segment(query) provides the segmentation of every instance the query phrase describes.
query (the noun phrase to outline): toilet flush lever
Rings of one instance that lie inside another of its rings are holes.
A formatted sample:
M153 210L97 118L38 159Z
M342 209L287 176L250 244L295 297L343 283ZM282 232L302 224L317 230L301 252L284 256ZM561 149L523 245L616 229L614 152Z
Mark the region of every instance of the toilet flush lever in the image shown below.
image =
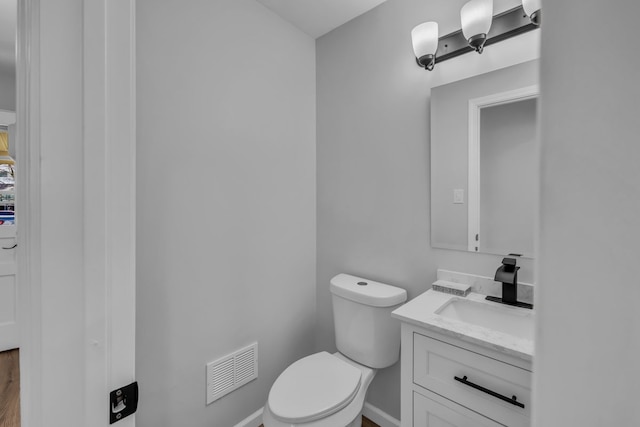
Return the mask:
M126 386L110 392L110 425L136 412L138 403L138 385L136 381Z

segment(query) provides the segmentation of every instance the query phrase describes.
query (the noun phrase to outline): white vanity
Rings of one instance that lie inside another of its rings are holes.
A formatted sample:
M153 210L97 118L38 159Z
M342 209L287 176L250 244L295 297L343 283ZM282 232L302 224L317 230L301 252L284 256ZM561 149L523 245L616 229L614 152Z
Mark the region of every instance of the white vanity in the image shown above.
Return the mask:
M483 294L471 293L465 297L429 290L393 312L393 316L402 321L401 384L401 427L455 427L498 426L521 427L530 426L531 410L531 389L533 346L533 311L488 301Z

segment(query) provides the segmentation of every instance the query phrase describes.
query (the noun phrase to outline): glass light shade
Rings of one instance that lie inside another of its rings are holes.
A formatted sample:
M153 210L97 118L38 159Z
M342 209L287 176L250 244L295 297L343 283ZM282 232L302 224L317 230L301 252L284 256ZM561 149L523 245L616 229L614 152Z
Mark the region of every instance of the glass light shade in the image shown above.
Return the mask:
M419 25L414 28L411 33L414 54L418 59L426 55L435 55L438 45L438 22L427 22Z
M471 0L463 6L460 13L461 17L461 24L463 35L467 40L474 36L481 34L488 34L491 26L493 14L493 0Z
M530 16L535 12L541 9L541 0L522 0L522 2L523 8L528 17L529 16Z

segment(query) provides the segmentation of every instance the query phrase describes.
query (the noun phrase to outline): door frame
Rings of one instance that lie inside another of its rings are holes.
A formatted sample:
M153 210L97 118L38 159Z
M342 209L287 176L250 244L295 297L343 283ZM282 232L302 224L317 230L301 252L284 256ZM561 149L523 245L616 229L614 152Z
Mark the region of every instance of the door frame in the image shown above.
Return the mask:
M135 19L135 0L84 0L84 242L86 291L85 296L85 375L86 393L84 426L109 426L105 402L110 391L135 381L135 322L136 186ZM120 427L135 427L135 415L118 422Z
M40 80L39 51L40 43L39 12L39 0L18 0L16 87L16 140L16 156L22 166L17 169L16 210L20 213L16 221L18 227L17 240L17 275L19 307L18 319L21 329L20 365L21 415L22 427L42 426L42 357L41 244L41 226L40 143L40 95L39 84Z
M468 251L478 253L483 237L480 233L480 119L482 108L516 102L539 97L540 89L537 84L480 97L469 99L468 104L468 215Z
M61 4L56 13L68 15L71 21L82 24L82 118L83 175L84 193L71 195L76 200L82 200L82 251L84 307L68 307L84 312L83 336L74 338L83 368L67 375L81 376L84 390L77 390L78 408L85 408L73 416L79 425L108 426L108 394L112 390L135 380L135 0L83 0ZM47 302L42 300L43 283L42 266L43 250L50 250L51 245L43 246L42 213L43 203L50 202L51 194L43 194L41 170L41 108L50 108L51 103L41 106L41 0L18 0L18 23L16 155L19 159L17 202L19 212L18 261L19 298L21 333L21 411L23 427L44 427L51 419L50 408L68 406L71 396L50 394L55 385L50 383L43 368L52 369L57 363L55 352L43 348L43 322L58 314L44 311ZM135 415L119 422L120 427L135 426ZM55 318L62 326L66 320Z

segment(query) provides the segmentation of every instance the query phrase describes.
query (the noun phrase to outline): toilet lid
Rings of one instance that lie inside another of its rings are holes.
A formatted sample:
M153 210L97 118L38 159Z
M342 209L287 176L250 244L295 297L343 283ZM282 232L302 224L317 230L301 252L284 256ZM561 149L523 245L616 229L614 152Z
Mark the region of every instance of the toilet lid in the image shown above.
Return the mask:
M271 389L268 399L269 408L275 417L285 422L296 423L310 422L330 415L342 409L352 401L360 386L361 370L326 352L321 352L306 357L297 361L288 367L277 379Z

